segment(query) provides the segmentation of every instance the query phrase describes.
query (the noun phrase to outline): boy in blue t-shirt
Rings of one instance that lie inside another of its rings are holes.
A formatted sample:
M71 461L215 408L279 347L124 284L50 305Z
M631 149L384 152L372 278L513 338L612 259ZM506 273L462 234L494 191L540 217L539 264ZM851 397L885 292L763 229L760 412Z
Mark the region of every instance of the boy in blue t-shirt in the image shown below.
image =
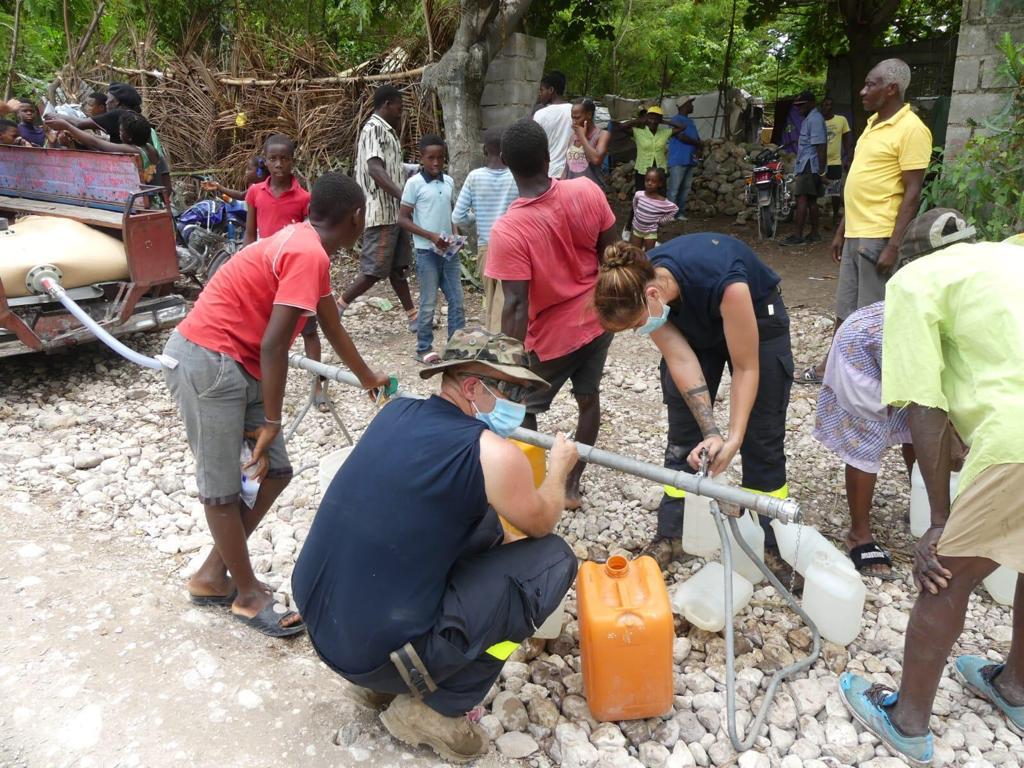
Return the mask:
M439 287L448 303L448 337L465 325L464 299L461 283L461 263L456 249L450 247L453 238L452 209L455 181L444 172L447 148L443 139L436 135L424 135L419 142L421 170L406 181L397 223L412 235L416 254L416 267L420 293L417 335L416 359L423 364L434 364L440 361L439 355L432 351L433 335L433 320Z

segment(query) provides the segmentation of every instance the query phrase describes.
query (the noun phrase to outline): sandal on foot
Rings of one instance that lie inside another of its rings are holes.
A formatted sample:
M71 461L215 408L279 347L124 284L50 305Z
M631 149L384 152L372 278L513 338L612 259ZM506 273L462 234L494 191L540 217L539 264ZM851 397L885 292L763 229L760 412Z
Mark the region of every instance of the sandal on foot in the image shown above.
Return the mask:
M194 605L202 607L228 607L232 605L237 595L237 588L229 594L221 596L219 595L197 595L189 592L189 600Z
M863 576L876 577L886 581L894 581L900 578L893 570L892 558L874 541L856 546L849 550L848 554L856 570ZM865 571L865 569L874 566L885 566L890 570L885 574Z
M314 395L314 403L317 409L321 413L330 413L330 407L329 400L322 384L321 387Z
M812 366L807 368L799 375L794 379L798 383L816 385L820 385L824 379L816 371L815 367Z
M1024 736L1024 706L1013 706L999 692L994 683L995 678L1002 672L1004 665L993 663L984 657L967 655L956 658L954 665L955 674L962 684L979 697L988 701L1007 718L1010 729L1020 736Z
M881 685L873 685L865 678L846 672L840 678L840 692L842 700L853 717L867 730L879 738L887 748L903 758L913 766L928 766L933 758L933 738L930 732L922 736L908 736L899 731L889 718L888 709L897 702L897 693Z
M307 629L303 621L293 625L285 626L280 623L298 614L275 602L270 602L255 616L249 617L233 612L234 618L252 628L270 637L280 638L298 635Z
M799 237L795 235L791 235L779 242L779 245L784 247L805 245L807 241L803 237Z
M441 362L441 357L435 351L429 351L424 353L416 353L415 358L419 363L426 365L434 365Z

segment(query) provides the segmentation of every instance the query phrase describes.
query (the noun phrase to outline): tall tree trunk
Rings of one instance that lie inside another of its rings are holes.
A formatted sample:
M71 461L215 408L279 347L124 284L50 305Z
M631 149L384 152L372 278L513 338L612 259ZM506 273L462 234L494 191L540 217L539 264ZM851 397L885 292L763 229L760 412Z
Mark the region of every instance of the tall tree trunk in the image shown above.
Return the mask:
M438 62L427 67L422 78L422 83L435 92L440 100L446 137L449 148L449 172L459 187L471 169L481 164L481 100L488 66L511 33L517 29L532 0L461 0L460 23L451 47Z
M17 56L17 49L19 40L20 28L20 20L22 4L22 0L16 0L13 18L13 26L10 52L3 95L4 101L9 100L12 96L12 91L14 72L14 68Z
M867 117L858 94L863 87L866 76L870 70L870 61L869 52L879 37L890 25L899 6L900 0L839 0L839 9L843 17L845 29L849 44L851 106L854 120L851 128L854 136L859 136L866 124Z

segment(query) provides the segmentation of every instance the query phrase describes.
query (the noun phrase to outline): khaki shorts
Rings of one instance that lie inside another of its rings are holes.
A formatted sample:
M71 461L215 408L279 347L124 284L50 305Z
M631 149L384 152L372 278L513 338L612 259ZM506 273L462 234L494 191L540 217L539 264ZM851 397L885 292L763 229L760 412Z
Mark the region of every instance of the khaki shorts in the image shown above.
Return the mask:
M993 465L982 471L963 492L957 496L938 545L938 554L950 557L984 557L1019 573L1024 573L1024 463Z
M824 194L824 184L818 173L812 172L806 172L796 175L793 186L793 194L799 196L822 197Z
M162 365L162 372L183 420L189 445L195 458L197 483L200 501L208 505L221 505L238 502L241 488L240 456L245 433L263 425L265 416L260 383L246 372L238 362L228 356L193 343L175 331L170 336L163 353L179 362L173 369ZM293 473L284 443L283 432L279 432L268 450L270 466L267 478L290 478Z
M839 321L844 320L859 309L885 299L885 285L890 277L877 274L876 265L877 261L889 238L848 238L844 240L836 296L836 316Z

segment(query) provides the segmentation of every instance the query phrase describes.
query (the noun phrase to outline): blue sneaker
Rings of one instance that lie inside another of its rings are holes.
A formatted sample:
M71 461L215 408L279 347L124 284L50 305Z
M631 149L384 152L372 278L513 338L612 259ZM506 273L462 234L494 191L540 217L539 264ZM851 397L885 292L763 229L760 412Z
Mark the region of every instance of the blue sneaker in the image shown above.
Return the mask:
M977 656L966 655L956 658L954 665L955 674L963 684L981 698L987 700L1005 715L1009 726L1017 735L1024 736L1024 706L1012 706L998 691L993 682L1005 665L995 664L984 658Z
M933 738L931 733L921 736L906 736L899 731L890 720L887 709L897 702L897 693L883 686L872 684L862 677L849 673L844 673L840 678L840 692L847 709L858 722L882 741L888 749L899 755L915 766L928 766L933 758Z

